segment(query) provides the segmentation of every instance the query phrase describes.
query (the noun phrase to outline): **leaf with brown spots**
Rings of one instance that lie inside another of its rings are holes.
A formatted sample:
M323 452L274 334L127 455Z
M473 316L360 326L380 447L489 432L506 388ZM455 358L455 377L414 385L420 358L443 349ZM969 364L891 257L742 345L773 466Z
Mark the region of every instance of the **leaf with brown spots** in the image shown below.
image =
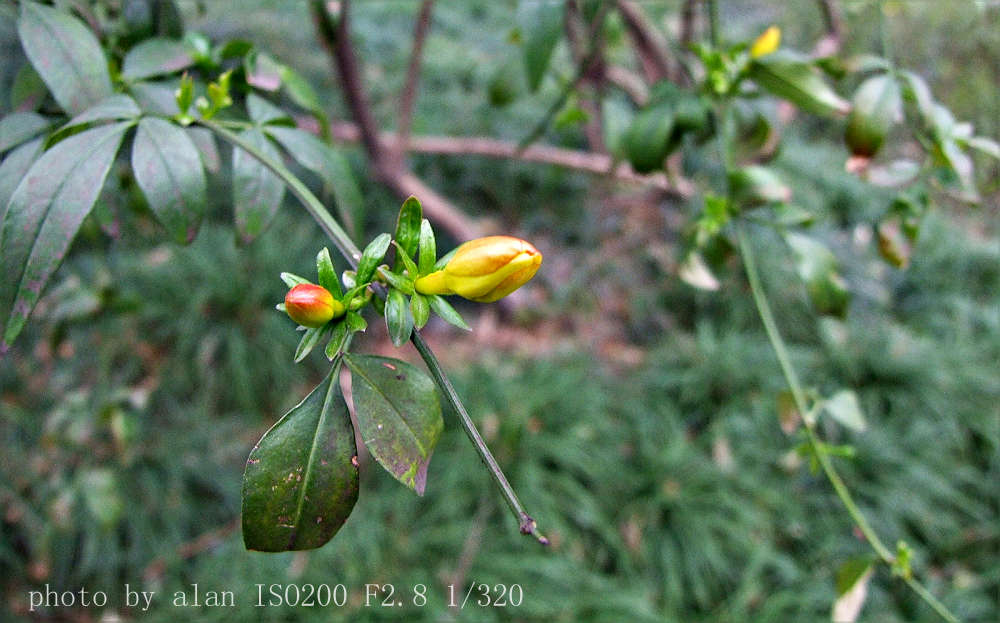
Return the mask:
M358 498L357 448L349 414L340 389L339 364L334 366L327 378L300 403L289 411L262 437L249 456L244 474L242 516L243 536L246 549L275 552L318 548L330 540L348 518Z

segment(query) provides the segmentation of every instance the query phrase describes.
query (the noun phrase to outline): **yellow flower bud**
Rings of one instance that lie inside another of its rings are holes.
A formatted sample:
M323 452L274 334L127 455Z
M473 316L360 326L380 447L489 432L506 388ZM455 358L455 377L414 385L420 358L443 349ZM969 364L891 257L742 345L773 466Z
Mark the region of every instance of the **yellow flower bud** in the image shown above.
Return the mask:
M335 317L342 315L345 311L345 306L339 301L335 299L329 291L319 285L309 284L298 284L288 291L285 298L285 312L297 323L306 327L321 327Z
M780 46L781 32L777 26L772 25L763 32L753 43L750 49L751 58L755 59L769 54L775 51Z
M527 241L507 236L491 236L468 241L460 246L453 257L443 269L420 278L415 283L416 291L425 294L455 294L477 302L493 302L511 293L531 279L542 263L542 254Z

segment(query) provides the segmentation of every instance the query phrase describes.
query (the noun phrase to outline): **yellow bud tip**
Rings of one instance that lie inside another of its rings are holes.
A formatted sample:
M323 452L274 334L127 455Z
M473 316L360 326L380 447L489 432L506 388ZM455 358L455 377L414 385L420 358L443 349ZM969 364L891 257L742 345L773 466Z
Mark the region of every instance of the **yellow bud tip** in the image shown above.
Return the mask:
M334 299L331 293L323 287L313 284L298 284L288 291L285 298L285 310L289 317L302 326L314 328L323 326L333 318L341 315L346 311L343 303Z
M490 236L466 242L459 247L451 261L442 270L427 276L423 285L419 279L417 286L419 292L422 285L426 289L438 288L443 291L433 293L453 293L477 302L494 302L516 290L532 278L542 263L542 254L532 245L526 241L508 236Z
M779 48L781 36L780 28L772 25L763 32L752 44L750 50L750 56L755 59L770 54Z

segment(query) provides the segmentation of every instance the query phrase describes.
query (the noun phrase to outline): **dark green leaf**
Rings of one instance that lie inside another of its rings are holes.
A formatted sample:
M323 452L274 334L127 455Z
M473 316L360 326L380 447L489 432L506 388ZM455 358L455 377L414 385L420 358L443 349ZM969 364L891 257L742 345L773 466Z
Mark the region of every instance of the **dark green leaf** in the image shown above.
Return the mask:
M517 20L523 35L523 56L528 85L531 91L536 91L540 85L549 65L551 58L562 32L564 11L562 0L520 0L517 11Z
M247 98L246 104L249 116L256 124L261 125L269 123L282 123L290 125L294 125L294 122L288 113L265 99L251 93Z
M43 140L40 138L21 145L9 153L0 164L0 229L1 229L9 200L17 186L30 168L35 159L42 153Z
M419 256L418 263L418 274L422 276L428 274L433 271L433 267L436 260L436 243L434 233L429 221L426 219L421 219L420 234L418 245Z
M46 85L30 63L24 63L20 68L15 76L10 93L10 106L13 111L30 111L37 110L44 100L48 92Z
M45 117L33 112L15 112L0 119L0 154L12 148L17 146L43 132L50 126L50 122Z
M328 248L324 247L317 255L316 261L317 265L318 284L330 291L336 299L341 299L343 294Z
M177 38L184 34L184 25L181 12L175 0L159 0L152 3L154 11L153 19L155 32L160 35Z
M392 242L397 248L397 257L401 262L411 279L415 279L419 272L418 268L415 262L411 259L409 255L404 252L399 248L401 246L395 241ZM397 262L397 271L399 266L399 262Z
M929 87L922 77L910 71L903 71L899 73L903 80L903 94L907 100L913 103L916 107L918 113L925 126L929 127L933 125L936 105Z
M20 331L49 279L60 263L83 221L92 209L124 136L133 123L125 122L91 129L65 140L40 156L27 172L11 196L0 234L0 263L4 268L0 283L0 320L4 321L4 347L10 344Z
M427 468L434 448L443 428L440 405L434 382L421 370L406 362L383 357L346 354L344 360L352 374L353 400L361 437L374 458L401 482L422 495L425 489Z
M197 233L206 206L206 181L198 149L182 128L159 118L147 117L140 120L132 150L132 164L136 181L146 197L152 210L173 240L182 244L190 243Z
M391 340L396 347L402 346L409 339L413 329L414 321L408 305L406 297L402 291L394 287L389 290L385 305L384 314L386 324Z
M853 155L868 157L874 156L880 148L892 125L902 119L902 99L900 86L893 74L881 74L866 79L857 89L852 100L852 109L847 121L845 132L845 140Z
M345 322L348 328L352 332L364 332L367 328L367 322L362 315L354 311L350 311L346 313Z
M96 104L113 93L107 66L107 61L97 39L83 23L70 15L53 8L24 0L21 4L21 13L18 22L18 31L23 48L30 61L61 107L71 115L77 114Z
M410 299L410 309L416 329L421 329L425 326L429 319L430 313L430 308L426 297L418 293L413 293Z
M836 589L838 597L833 606L831 620L838 622L851 623L857 620L867 596L867 586L873 572L873 560L869 557L862 557L849 560L840 567L836 574Z
M284 183L260 161L238 147L234 147L233 158L233 187L235 224L238 237L242 243L249 243L267 228L281 204L285 190ZM278 151L259 129L249 129L240 134L240 137L272 159L280 161L281 157Z
M243 484L242 523L244 543L248 549L263 551L285 551L317 548L329 541L347 519L358 498L357 448L349 414L340 391L338 365L333 367L328 377L300 403L283 416L259 441L248 458Z
M634 118L624 137L624 151L627 158L637 172L647 173L660 169L671 148L671 138L674 128L673 104L662 104L645 109Z
M437 315L447 322L464 330L471 331L471 329L460 315L442 296L436 295L429 295L427 298L431 308Z
M850 111L851 105L839 96L824 80L817 69L806 59L790 52L781 50L750 62L749 75L759 86L777 96L786 99L802 109L821 115L829 115L835 113L845 114Z
M381 263L387 251L391 241L391 236L387 233L382 233L374 239L364 250L358 266L355 278L358 285L366 284L371 281L374 275L376 267Z
M131 81L168 74L172 74L195 64L188 46L181 41L161 38L151 38L143 41L131 49L126 55L123 62L122 77Z
M508 105L524 92L524 75L519 64L516 59L511 59L501 65L492 76L488 85L488 100L491 106L498 107L503 107Z
M422 206L416 197L410 196L403 203L398 214L395 235L395 240L410 258L416 257L419 241L422 216ZM397 269L401 264L401 259L397 264Z

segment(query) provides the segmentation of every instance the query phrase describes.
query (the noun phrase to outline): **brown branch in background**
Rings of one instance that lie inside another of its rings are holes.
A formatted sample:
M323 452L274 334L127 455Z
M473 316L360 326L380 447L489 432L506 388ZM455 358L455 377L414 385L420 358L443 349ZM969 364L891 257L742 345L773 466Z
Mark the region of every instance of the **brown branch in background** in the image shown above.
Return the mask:
M649 96L649 90L645 83L641 77L625 68L614 65L607 65L605 71L605 76L609 83L624 91L636 105L642 107L647 103Z
M399 116L397 127L397 134L399 142L396 147L399 152L403 153L407 151L406 145L410 135L412 123L412 117L417 93L421 67L422 51L425 39L431 23L431 14L434 4L433 0L423 0L418 13L415 26L413 44L405 82L400 98Z
M241 526L240 516L236 518L220 527L211 530L200 535L194 539L178 546L173 554L178 560L187 560L201 553L220 545L234 532ZM144 569L143 578L147 583L158 581L164 576L170 556L160 556L151 561Z
M475 220L469 218L442 196L428 187L407 169L397 150L387 146L396 144L383 141L364 90L357 58L350 40L349 19L350 1L329 2L330 11L323 0L314 0L310 4L319 40L329 54L339 76L346 102L357 125L358 136L368 156L377 180L387 185L402 198L415 194L419 195L426 215L461 240L477 237L480 229Z
M600 33L596 33L597 36L589 39L594 47L593 60L582 77L582 84L589 87L592 92L588 94L581 94L579 102L580 107L588 116L584 126L584 132L591 150L600 153L607 153L604 141L602 112L600 104L605 76L605 65L602 52L603 40ZM587 26L575 0L567 0L565 7L565 31L574 62L581 67L587 64L588 55L580 38Z
M640 185L651 186L674 196L685 198L694 194L694 187L690 181L680 178L671 183L664 174L641 175L637 173L626 163L615 163L612 157L608 155L535 144L519 152L518 145L512 142L482 137L413 136L409 143L410 152L449 155L471 155L502 159L511 159L552 165L599 175L607 175L618 181ZM360 133L357 125L341 122L331 122L331 133L334 139L345 142L356 142L360 140ZM381 137L384 142L390 143L396 140L394 134L386 133ZM308 129L309 118L301 118L299 123Z
M687 49L694 41L694 32L696 20L696 6L699 0L685 0L681 10L680 44L683 49Z
M822 57L836 54L840 50L843 40L845 28L843 19L835 0L818 0L818 4L823 17L826 29L826 35L818 41L813 50L813 56Z
M634 2L630 0L617 0L617 7L632 40L647 80L651 84L663 79L673 79L673 75L667 55L659 39L658 33L650 27L640 7Z

